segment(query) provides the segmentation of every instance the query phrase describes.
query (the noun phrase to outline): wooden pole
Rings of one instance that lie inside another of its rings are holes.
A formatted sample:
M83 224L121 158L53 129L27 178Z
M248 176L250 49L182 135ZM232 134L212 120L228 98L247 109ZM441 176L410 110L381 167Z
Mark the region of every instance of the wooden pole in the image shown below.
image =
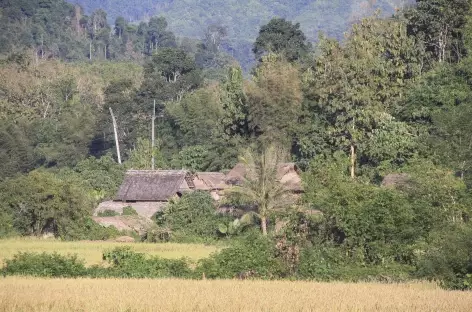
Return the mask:
M117 129L117 125L116 120L111 107L109 109L110 111L113 123L114 130L114 134L116 146L118 162L120 164L122 163L121 160L120 150L119 145Z
M155 158L154 154L155 140L155 121L156 115L155 117L156 105L156 101L154 100L153 108L152 123L152 145L151 149L152 159L152 170L155 170Z

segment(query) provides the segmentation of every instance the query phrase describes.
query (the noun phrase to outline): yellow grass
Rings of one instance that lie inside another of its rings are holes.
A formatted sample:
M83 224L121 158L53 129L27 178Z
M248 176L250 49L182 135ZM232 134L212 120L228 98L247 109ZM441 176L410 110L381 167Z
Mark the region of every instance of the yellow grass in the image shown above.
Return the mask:
M123 243L98 241L65 242L56 240L52 240L24 238L15 239L0 240L0 268L4 260L11 258L18 252L49 252L47 253L57 252L61 254L78 254L79 258L84 259L88 265L98 264L102 262L102 251L120 246L131 246L133 250L151 255L155 255L167 258L176 258L187 257L191 259L196 260L207 257L213 252L217 250L217 247L198 244L183 244L167 243L161 244L139 243Z
M472 292L457 292L441 290L430 284L387 285L362 283L358 284L293 282L283 281L270 282L264 281L240 281L232 280L220 281L162 280L93 280L89 279L77 280L67 279L58 280L11 277L0 279L0 311L26 311L30 312L57 311L234 311L419 311L472 311Z

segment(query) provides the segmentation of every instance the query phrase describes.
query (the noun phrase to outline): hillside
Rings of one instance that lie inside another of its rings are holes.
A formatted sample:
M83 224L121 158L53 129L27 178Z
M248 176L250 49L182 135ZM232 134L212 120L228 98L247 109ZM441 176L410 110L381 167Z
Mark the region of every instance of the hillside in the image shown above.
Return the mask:
M207 0L196 1L188 0L182 1L162 0L69 0L70 2L80 4L88 14L97 9L102 8L107 12L109 21L113 22L117 16L122 16L131 21L145 20L154 15L160 15L165 16L171 29L179 36L198 38L203 37L205 28L212 24L218 24L226 27L228 31L228 36L225 44L226 50L232 53L238 59L244 63L247 58L253 56L250 52L252 43L256 37L260 26L266 23L273 17L277 16L300 22L302 30L311 41L315 41L320 30L339 40L352 23L361 17L373 14L378 9L387 16L413 0L336 0L332 1L320 0L229 0L225 1Z

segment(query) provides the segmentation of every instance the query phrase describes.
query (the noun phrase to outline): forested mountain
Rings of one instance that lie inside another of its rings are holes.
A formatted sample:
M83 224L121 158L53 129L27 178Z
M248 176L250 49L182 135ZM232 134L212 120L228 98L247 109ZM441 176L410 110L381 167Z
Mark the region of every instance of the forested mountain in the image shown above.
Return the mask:
M132 22L147 20L154 15L163 16L168 20L170 29L178 35L193 38L202 38L208 25L219 25L227 29L227 36L223 47L245 65L251 61L251 46L257 35L258 28L274 17L282 17L301 24L301 28L309 40L316 41L320 30L332 38L341 39L351 24L363 17L372 15L378 8L383 16L390 15L413 1L409 0L334 0L330 1L322 0L230 0L226 1L210 0L196 1L156 0L68 0L72 3L78 3L84 8L86 13L90 13L100 8L108 12L109 21L114 21L116 17L121 16Z

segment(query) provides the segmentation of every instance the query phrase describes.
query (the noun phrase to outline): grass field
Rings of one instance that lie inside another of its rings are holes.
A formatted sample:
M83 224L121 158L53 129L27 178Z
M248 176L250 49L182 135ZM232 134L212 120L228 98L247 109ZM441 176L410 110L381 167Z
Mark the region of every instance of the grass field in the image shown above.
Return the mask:
M472 303L472 292L456 292L442 290L431 284L407 284L403 285L326 283L292 282L284 281L243 281L231 280L221 281L163 280L100 280L42 279L10 277L0 279L0 311L34 311L38 312L49 311L222 311L401 311L471 311Z
M78 254L78 257L85 260L88 265L98 264L102 262L102 251L120 246L131 246L133 250L151 255L155 255L167 258L176 258L187 257L191 259L196 260L207 257L213 252L217 250L217 247L197 244L176 244L172 243L158 244L136 243L124 243L97 241L63 242L64 241L25 238L0 240L0 267L2 266L5 259L12 258L15 253L22 252L49 252L47 253L57 252L61 254Z

